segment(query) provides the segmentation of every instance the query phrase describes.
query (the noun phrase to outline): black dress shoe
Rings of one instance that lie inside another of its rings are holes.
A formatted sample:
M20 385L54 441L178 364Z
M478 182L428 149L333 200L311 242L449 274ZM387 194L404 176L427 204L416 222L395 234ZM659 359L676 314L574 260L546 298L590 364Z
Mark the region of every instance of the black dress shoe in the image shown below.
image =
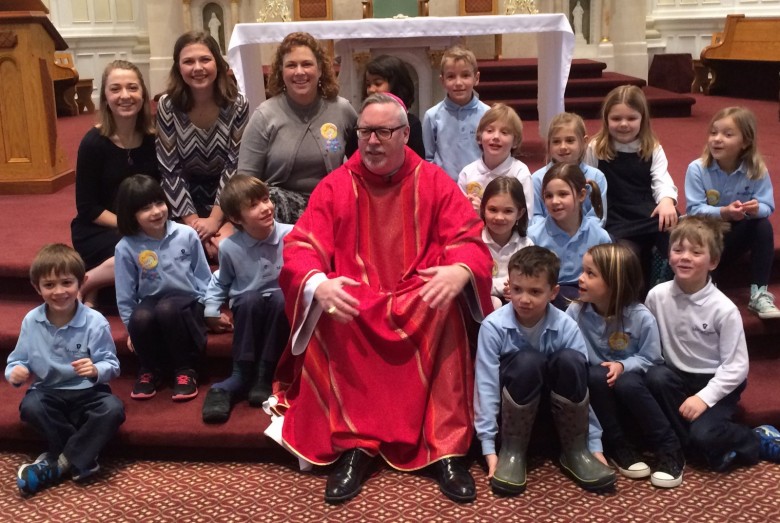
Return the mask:
M202 409L202 417L204 422L212 424L217 423L224 423L229 419L232 403L232 394L226 390L211 388L207 393Z
M325 501L329 503L338 503L346 501L356 496L361 490L364 477L367 470L372 460L371 456L356 448L343 453L337 462L335 467L328 477L325 493Z
M476 490L474 481L470 473L460 460L456 458L444 458L432 464L436 474L436 478L440 485L440 489L447 497L456 502L465 503L474 501L476 497Z

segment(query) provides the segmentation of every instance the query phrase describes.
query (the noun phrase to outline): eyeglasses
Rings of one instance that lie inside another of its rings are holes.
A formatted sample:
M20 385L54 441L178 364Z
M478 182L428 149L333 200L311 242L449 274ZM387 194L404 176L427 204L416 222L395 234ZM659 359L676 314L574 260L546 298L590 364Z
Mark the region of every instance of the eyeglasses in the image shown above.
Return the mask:
M395 131L406 127L406 125L401 125L394 128L356 128L357 137L361 140L369 140L372 134L376 134L378 140L382 141L386 141L390 139Z

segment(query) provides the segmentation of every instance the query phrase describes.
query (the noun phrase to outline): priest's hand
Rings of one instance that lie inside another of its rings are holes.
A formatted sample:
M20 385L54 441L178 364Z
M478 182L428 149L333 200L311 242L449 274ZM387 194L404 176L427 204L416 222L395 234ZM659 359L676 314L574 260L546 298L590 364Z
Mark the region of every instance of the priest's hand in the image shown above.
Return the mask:
M347 323L359 315L358 307L359 301L343 289L344 286L357 287L360 283L345 276L341 276L336 278L325 280L317 286L314 292L314 297L320 305L325 313L339 323Z
M449 306L452 301L462 290L469 280L471 276L470 272L463 266L458 264L432 267L417 271L423 278L427 279L420 292L421 298L432 308L438 308L443 309Z

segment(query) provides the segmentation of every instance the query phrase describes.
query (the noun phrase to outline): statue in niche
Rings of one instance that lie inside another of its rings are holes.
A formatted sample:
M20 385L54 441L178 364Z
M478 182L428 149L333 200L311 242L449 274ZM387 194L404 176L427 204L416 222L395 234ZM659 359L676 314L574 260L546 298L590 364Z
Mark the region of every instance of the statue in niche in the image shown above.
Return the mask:
M203 22L203 28L209 32L212 37L216 40L223 54L225 53L226 47L224 24L224 16L222 7L216 3L212 2L205 5L202 12Z

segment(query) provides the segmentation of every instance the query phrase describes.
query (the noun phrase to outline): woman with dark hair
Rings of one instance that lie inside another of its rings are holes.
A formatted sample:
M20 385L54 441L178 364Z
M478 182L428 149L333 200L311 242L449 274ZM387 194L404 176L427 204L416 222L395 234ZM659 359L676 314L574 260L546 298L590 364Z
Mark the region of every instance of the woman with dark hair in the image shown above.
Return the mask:
M317 40L307 33L290 33L279 46L273 60L267 88L268 99L257 107L249 121L240 151L238 166L240 172L258 177L269 185L271 198L275 203L277 220L284 223L295 223L306 206L309 196L317 184L325 175L341 165L344 160L346 137L354 133L357 114L347 100L338 96L339 89L330 60Z
M225 220L219 205L219 192L229 178L235 173L239 147L248 116L247 101L238 91L235 82L229 75L229 66L222 56L217 42L205 32L192 31L181 35L174 45L173 63L170 73L166 93L160 98L157 113L157 155L161 170L163 187L171 207L171 215L194 229L203 243L207 253L214 258L218 243L232 232L232 226Z
M114 284L114 249L121 237L117 232L116 210L114 202L119 185L132 174L143 173L158 179L158 167L155 153L154 124L151 114L150 97L141 72L135 64L122 60L116 60L107 65L103 72L99 94L98 123L86 133L78 149L76 172L76 199L77 215L71 223L72 244L85 261L88 276L81 288L81 296L87 307L95 304L98 290Z
M388 92L398 97L406 107L410 131L407 145L422 158L426 157L422 135L422 125L420 119L410 110L415 100L415 89L413 80L406 63L397 57L389 55L381 55L374 58L367 64L364 79L364 98L372 94ZM347 144L347 155L350 156L357 148L357 141L356 136Z

